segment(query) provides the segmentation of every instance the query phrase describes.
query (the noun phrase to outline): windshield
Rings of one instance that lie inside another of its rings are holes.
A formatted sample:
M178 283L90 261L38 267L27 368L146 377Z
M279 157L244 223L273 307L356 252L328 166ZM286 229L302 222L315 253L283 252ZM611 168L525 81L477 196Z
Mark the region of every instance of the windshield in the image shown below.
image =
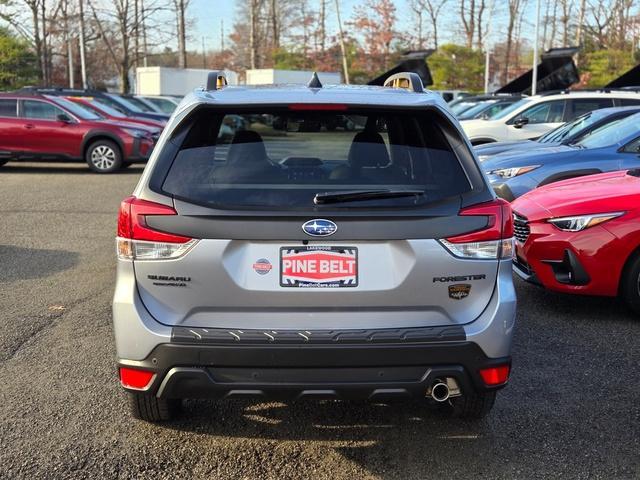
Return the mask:
M47 96L48 99L56 103L64 108L70 112L77 117L84 120L99 120L104 118L96 112L64 98L60 97L51 96Z
M469 108L462 113L457 117L460 119L470 119L474 118L479 114L497 102L497 100L489 100L487 101L483 101Z
M140 113L142 111L138 106L133 103L128 101L126 98L112 94L107 93L106 95L111 101L116 103L122 105L131 111ZM102 101L102 98L97 98L98 101Z
M165 192L183 200L200 204L233 207L312 209L323 203L352 208L414 206L470 191L470 185L458 159L452 150L440 127L440 118L430 111L417 114L359 111L341 113L310 111L291 111L281 109L221 114L211 111L198 112L195 122L177 155L162 187ZM340 199L339 203L317 201L331 196Z
M476 105L478 103L473 101L469 101L467 102L462 102L458 103L450 108L453 113L457 115L463 112Z
M511 105L492 117L491 120L497 120L505 118L509 116L513 112L517 110L521 107L531 102L531 99L524 98L512 104Z
M107 115L111 117L118 118L128 118L122 112L110 106L105 103L100 103L99 100L86 98L83 99Z
M136 105L141 111L146 112L156 112L156 110L148 105L143 101L134 97L126 97L125 100Z
M594 123L596 119L592 112L585 114L550 131L538 139L538 142L543 143L557 143L571 136Z
M637 135L640 130L640 114L636 114L625 118L614 121L596 129L589 135L575 144L580 147L587 148L599 148L618 144L626 140L628 136Z

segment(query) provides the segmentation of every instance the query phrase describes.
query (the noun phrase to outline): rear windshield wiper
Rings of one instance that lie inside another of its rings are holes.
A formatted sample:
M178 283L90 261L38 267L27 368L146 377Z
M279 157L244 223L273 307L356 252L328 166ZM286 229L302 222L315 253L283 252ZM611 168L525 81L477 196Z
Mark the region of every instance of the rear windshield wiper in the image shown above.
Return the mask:
M401 189L396 190L388 189L378 189L376 190L359 190L341 191L317 193L313 199L314 205L355 201L361 201L373 199L379 199L396 198L414 196L425 195L425 190Z

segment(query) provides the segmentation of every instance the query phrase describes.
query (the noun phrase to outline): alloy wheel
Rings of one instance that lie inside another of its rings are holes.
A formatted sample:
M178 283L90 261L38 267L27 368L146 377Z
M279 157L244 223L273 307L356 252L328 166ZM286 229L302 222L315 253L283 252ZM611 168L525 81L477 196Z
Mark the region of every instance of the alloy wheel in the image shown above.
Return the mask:
M92 150L91 155L91 161L93 165L97 168L101 170L106 170L112 168L116 161L116 153L113 149L108 146L104 145L98 145Z

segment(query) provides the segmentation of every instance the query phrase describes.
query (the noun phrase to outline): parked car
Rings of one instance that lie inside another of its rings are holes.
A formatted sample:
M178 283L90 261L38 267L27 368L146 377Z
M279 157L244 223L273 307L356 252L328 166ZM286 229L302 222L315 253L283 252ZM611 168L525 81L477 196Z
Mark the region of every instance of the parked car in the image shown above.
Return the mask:
M587 113L552 130L536 140L527 140L503 142L497 142L479 145L473 148L479 159L482 162L498 154L509 152L520 152L542 147L576 143L597 129L627 116L640 112L640 106L635 107L619 107L605 108Z
M91 111L61 97L33 94L0 94L0 165L10 160L85 160L92 171L100 173L110 173L136 162L146 162L152 150L159 133L159 129L126 122L115 122L104 119Z
M461 113L458 117L459 120L481 119L486 120L491 118L511 105L519 101L518 97L505 97L501 98L495 98L482 101Z
M157 96L139 95L135 97L154 105L161 111L166 114L172 114L173 112L179 104L180 100L170 96Z
M464 97L470 96L471 94L467 92L459 90L431 90L440 95L441 95L445 102L451 102Z
M153 113L168 114L161 110L158 106L139 97L131 94L115 94L125 100L131 104L135 105L140 111L148 113Z
M211 73L208 91L196 91L184 100L181 118L171 118L142 179L120 208L117 239L118 269L113 311L120 383L130 395L133 416L154 422L171 418L185 397L223 398L239 396L384 400L411 397L440 403L456 416L482 417L492 409L497 391L508 382L516 300L512 279L512 218L509 203L494 196L459 127L440 96L424 90L417 74L395 74L386 85L409 84L410 92L384 87L332 86L324 89L315 76L309 87L284 85L257 88L216 86L222 74ZM355 131L306 128L305 123L340 122L347 116ZM228 138L219 129L240 115L249 127ZM269 126L273 116L286 116L287 135Z
M482 167L498 195L510 201L537 187L565 179L640 166L640 112L625 118L614 121L596 130L578 142L571 144L536 148L529 151L499 154L481 163Z
M640 93L625 91L612 91L582 92L576 92L548 93L524 98L508 107L488 120L465 120L461 122L463 128L473 145L502 141L527 140L537 139L549 131L586 113L598 109L617 106L629 106L640 105Z
M135 102L125 96L112 93L95 90L69 89L67 88L39 88L35 89L29 88L21 90L24 92L31 92L57 96L90 97L101 103L111 107L119 111L128 117L139 117L162 121L167 121L169 117L167 114L149 111L149 107L142 108Z
M107 119L117 121L124 121L156 128L163 129L166 124L166 121L134 116L127 116L119 111L103 103L101 103L92 97L78 97L70 96L65 98L93 111L97 114Z
M494 106L494 112L486 112L487 115L494 115L498 113L498 109L501 109L521 99L523 95L511 94L483 94L469 96L452 101L448 105L454 114L460 119L460 117L468 112L472 109L477 109L481 111L482 107L487 108L492 105ZM501 102L505 102L505 104L498 106ZM480 116L476 118L485 118ZM474 118L473 116L469 118Z
M634 311L640 314L640 205L640 169L617 171L559 182L532 191L513 202L517 256L514 262L514 271L527 281L540 284L551 290L574 294L609 296L621 296Z

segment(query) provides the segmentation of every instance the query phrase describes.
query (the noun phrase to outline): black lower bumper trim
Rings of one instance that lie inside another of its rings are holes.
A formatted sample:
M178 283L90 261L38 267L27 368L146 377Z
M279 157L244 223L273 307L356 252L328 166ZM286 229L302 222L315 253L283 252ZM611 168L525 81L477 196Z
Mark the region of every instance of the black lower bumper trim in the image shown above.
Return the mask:
M545 263L551 266L555 277L558 283L581 286L586 285L590 282L590 277L580 262L576 254L571 249L565 249L562 260L541 260Z
M170 343L158 345L144 361L120 361L121 366L136 367L154 371L157 375L148 392L164 398L218 398L249 395L261 397L294 399L304 397L320 397L346 399L379 399L388 397L424 396L427 388L438 378L449 376L456 378L463 391L481 391L501 387L486 387L479 374L480 369L510 363L510 358L488 358L476 343L464 341L460 342L323 345L204 345Z

